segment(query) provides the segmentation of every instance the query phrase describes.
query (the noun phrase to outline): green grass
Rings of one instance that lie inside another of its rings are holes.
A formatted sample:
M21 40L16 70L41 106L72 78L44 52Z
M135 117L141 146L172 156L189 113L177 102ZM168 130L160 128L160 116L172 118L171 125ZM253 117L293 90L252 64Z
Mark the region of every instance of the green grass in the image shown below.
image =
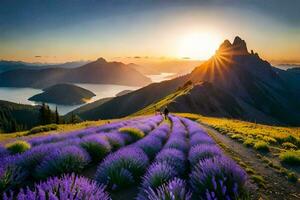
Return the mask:
M253 147L255 147L253 148L259 151L263 151L265 152L269 151L269 147L268 143L267 143L263 141L258 141L256 142L255 142Z
M283 144L282 142L282 147L286 149L297 149L297 146L289 142L284 142Z
M31 146L28 142L20 140L16 141L15 141L7 144L6 147L12 154L15 154L24 152L29 149L31 148Z
M129 136L133 137L134 140L138 140L144 137L146 135L140 130L135 128L129 127L122 127L124 128L120 128L119 131L126 134L131 135Z
M293 182L297 182L298 181L298 177L297 176L294 172L290 172L290 174L289 172L287 176L289 181Z
M251 178L258 186L266 188L265 187L265 181L263 177L259 175L251 175Z
M282 163L290 165L293 165L300 166L300 152L299 150L297 151L288 151L280 153L280 156L279 157Z
M249 137L258 141L262 140L272 145L278 146L280 148L286 147L284 143L288 142L294 145L299 149L300 147L300 127L288 127L272 126L254 123L237 120L224 118L206 117L200 115L185 113L179 115L196 120L202 123L212 127L217 130L223 134L235 135L236 134L243 136L245 142Z
M249 147L253 147L255 142L256 141L252 138L248 138L242 143L246 146Z
M48 125L44 125L35 127L28 131L27 135L35 134L38 133L50 131L59 129L58 128L58 125L56 124L50 124Z
M190 85L186 85L188 86L179 89L175 92L165 97L161 100L152 104L137 112L133 114L132 115L132 116L141 115L150 114L155 113L156 109L161 109L163 108L172 102L177 98L182 95L184 95L188 93L192 88L194 86Z
M188 113L178 113L180 116L189 118L196 121L213 128L222 134L226 135L231 138L243 143L247 147L252 148L260 153L256 153L259 159L267 165L265 166L274 169L278 173L284 174L288 179L289 170L283 164L294 166L299 166L300 139L300 127L291 127L273 126L260 124L238 120L233 119L210 117L205 117L200 115ZM271 159L266 159L266 157L260 154L261 152L270 152L265 155ZM290 169L290 170L294 171L294 168Z

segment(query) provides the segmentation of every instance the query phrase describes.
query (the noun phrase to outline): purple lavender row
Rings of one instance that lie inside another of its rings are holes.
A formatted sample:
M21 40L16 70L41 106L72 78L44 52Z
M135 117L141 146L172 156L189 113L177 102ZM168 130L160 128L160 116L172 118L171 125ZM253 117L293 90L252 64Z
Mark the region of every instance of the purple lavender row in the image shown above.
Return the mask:
M125 188L138 182L141 176L144 174L145 170L149 163L149 161L156 153L160 151L164 142L168 138L169 127L165 122L158 127L152 131L146 136L142 139L133 144L120 149L114 153L108 155L99 165L96 173L95 178L99 183L107 185L109 189L114 190Z
M141 200L172 199L187 200L191 198L191 192L187 188L185 181L181 179L185 173L187 169L187 163L186 154L188 151L189 147L187 138L188 134L184 126L178 118L170 115L170 119L172 122L172 130L169 138L162 150L158 153L153 162L147 170L143 177L140 191L136 199Z
M74 172L79 173L92 161L97 163L113 149L116 145L118 143L120 147L125 144L127 139L132 141L128 135L117 132L115 133L110 133L106 135L97 134L85 136L81 138L72 138L58 142L37 146L21 154L7 156L0 159L3 164L0 167L0 190L2 191L6 189L13 188L17 186L25 180L37 180L46 178L50 176ZM156 121L151 122L151 117L148 121L150 125L145 127L147 130L153 127L155 123L159 123L159 118L155 117Z
M81 199L92 200L109 200L111 199L108 194L105 190L105 186L99 184L94 181L88 179L83 177L77 177L73 174L69 175L65 175L60 178L58 177L49 178L47 181L35 184L32 189L28 187L24 189L21 189L19 193L15 197L12 191L10 194L5 193L3 197L4 200L41 200L45 199L54 200L77 200Z
M56 142L61 141L72 138L82 137L91 134L98 133L102 133L109 132L117 130L122 127L127 126L132 126L149 122L151 126L159 124L162 120L162 116L153 116L155 117L139 118L123 121L111 123L96 127L92 127L81 130L58 134L53 134L45 136L37 137L33 138L27 141L32 145L30 146L35 146L43 144ZM148 130L142 130L146 132Z
M191 146L188 157L191 167L191 172L189 178L189 183L193 191L193 196L197 199L234 199L241 199L246 193L246 186L247 176L244 170L238 166L235 162L223 154L220 148L215 143L211 137L201 128L198 123L192 121L184 118L180 118L186 126L191 136L190 140Z

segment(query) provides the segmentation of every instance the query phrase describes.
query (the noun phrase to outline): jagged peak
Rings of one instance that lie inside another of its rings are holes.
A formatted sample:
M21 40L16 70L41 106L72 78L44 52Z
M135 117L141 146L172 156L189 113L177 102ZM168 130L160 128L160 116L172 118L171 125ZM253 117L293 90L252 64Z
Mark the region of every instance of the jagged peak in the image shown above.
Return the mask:
M234 38L233 45L237 45L245 43L244 39L243 41L239 36L237 36Z
M107 62L103 57L99 57L96 61L97 62Z
M232 45L229 40L226 39L220 46L219 49L227 49L232 47Z
M217 51L217 53L225 54L230 55L247 55L249 54L247 48L246 42L238 36L236 36L232 44L229 40L226 40L222 43Z

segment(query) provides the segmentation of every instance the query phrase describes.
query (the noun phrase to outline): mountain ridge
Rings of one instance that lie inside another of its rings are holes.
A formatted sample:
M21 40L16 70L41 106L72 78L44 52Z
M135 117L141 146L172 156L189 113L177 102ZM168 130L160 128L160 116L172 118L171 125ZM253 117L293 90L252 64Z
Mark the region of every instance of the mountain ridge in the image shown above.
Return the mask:
M201 82L206 82L212 85L199 88L197 85L192 94L189 98L203 105L209 105L210 101L219 102L211 105L212 110L219 110L218 116L223 117L237 118L265 123L270 123L296 125L300 125L300 105L297 100L298 95L296 91L300 91L300 87L295 78L288 75L287 72L276 68L272 66L266 61L261 59L258 54L253 51L248 52L246 42L237 36L231 44L229 40L225 40L220 46L215 55L194 69L190 74L177 78L148 86L120 97L115 98L90 111L80 114L83 119L111 118L125 116L135 113L175 92L186 83L190 81L195 85ZM215 116L213 111L208 111L204 109L196 109L184 101L181 103L185 105L171 104L171 111L189 112L190 111L211 116ZM235 113L234 107L241 108L239 113ZM209 95L206 99L204 94L199 96L197 92ZM228 106L230 109L221 109L220 106L224 107ZM218 97L218 93L223 94L222 98ZM222 103L222 99L226 100L226 104ZM211 91L218 91L216 94Z
M50 68L38 70L20 69L4 72L0 74L0 86L5 87L24 87L43 88L51 86L56 84L63 83L84 83L107 84L114 84L136 86L143 86L151 83L151 80L139 72L132 68L127 65L120 62L108 62L102 58L97 59L99 60L94 61L79 67L70 69L62 68Z

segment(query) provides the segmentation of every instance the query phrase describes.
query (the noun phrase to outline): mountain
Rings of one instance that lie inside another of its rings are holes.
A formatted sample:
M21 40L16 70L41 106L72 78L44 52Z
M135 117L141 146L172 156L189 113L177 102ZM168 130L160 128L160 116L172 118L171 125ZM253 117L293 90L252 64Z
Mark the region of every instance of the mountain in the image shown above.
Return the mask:
M0 100L0 132L11 132L23 130L30 128L39 124L39 111L40 107L39 106L35 106L19 104Z
M120 62L108 62L102 58L98 58L100 59L77 68L68 69L64 68L50 68L39 70L22 69L7 71L0 74L0 87L22 87L45 88L56 84L63 83L83 83L106 84L114 84L136 86L143 86L151 83L151 80L140 73L134 69Z
M115 95L116 96L121 96L129 93L133 91L134 90L124 90L120 92Z
M189 112L213 116L235 118L271 124L300 125L300 105L299 101L300 81L299 77L289 72L271 66L268 62L261 59L258 54L252 51L248 52L246 42L237 36L232 43L226 40L222 43L214 56L197 67L189 74L171 80L153 84L119 97L117 97L91 110L81 113L79 116L84 119L91 119L120 117L136 113L143 109L151 107L157 109L169 104L171 112ZM190 85L187 92L180 92L180 96L176 93L186 87Z
M114 98L112 97L106 97L108 98L103 98L98 100L91 103L86 104L70 112L65 115L65 119L68 119L73 114L78 115L78 116L87 111L94 109L108 101Z
M33 96L28 99L31 101L42 102L58 104L65 105L75 105L82 104L86 102L86 100L91 99L91 98L96 95L90 91L75 85L67 84L59 84L43 89L44 92Z
M300 67L295 67L287 69L287 71L291 72L298 73L300 74Z
M74 68L79 67L85 64L87 64L87 61L77 61L69 62L58 64L37 63L30 63L19 61L12 61L0 60L0 73L7 71L19 69L35 69L33 70L52 68Z
M191 60L189 59L179 59L175 60L171 59L162 60L162 59L158 60L154 60L148 59L145 61L137 61L138 65L132 63L128 65L132 67L143 74L148 75L158 75L162 73L170 73L176 75L181 75L189 73L202 61Z

